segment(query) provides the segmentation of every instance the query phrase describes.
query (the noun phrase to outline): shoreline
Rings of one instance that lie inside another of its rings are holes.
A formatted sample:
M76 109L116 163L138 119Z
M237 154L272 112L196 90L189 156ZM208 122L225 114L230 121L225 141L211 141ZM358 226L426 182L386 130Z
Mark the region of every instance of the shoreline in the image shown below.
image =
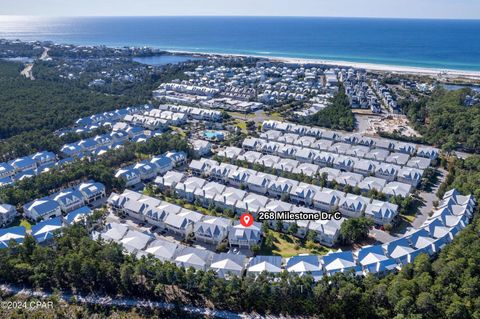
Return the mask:
M422 67L405 66L359 62L351 62L349 61L307 58L285 57L253 54L239 54L231 53L209 52L205 52L182 50L164 50L167 52L174 54L185 54L209 56L238 57L251 57L269 60L273 62L277 62L303 64L312 64L349 67L371 71L391 72L401 74L425 75L430 76L442 76L448 78L452 78L463 77L474 80L480 80L480 71L472 71L452 69L445 69Z

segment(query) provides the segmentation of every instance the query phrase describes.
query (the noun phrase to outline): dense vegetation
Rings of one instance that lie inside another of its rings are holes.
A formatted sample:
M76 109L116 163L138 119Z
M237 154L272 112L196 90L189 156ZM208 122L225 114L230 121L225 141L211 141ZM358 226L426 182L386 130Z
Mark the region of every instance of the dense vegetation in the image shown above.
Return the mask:
M15 63L0 62L0 105L0 138L7 138L22 132L38 130L53 130L71 125L77 118L130 105L145 101L134 100L127 97L110 96L78 88L67 81L54 83L49 81L39 80L30 80L23 77L18 73L20 65Z
M61 138L52 134L54 130L71 125L80 117L131 105L143 101L122 96L115 96L96 93L85 89L81 89L69 82L56 83L42 79L28 80L19 74L21 65L16 63L0 61L0 114L0 162L20 156L27 155L40 150L58 151L61 145L72 140L72 136Z
M313 115L312 115L300 120L303 124L325 127L327 128L351 131L355 128L355 119L351 109L349 101L343 86L340 86L339 91L332 100L331 104Z
M404 100L400 105L414 126L423 136L425 141L431 144L441 147L447 151L455 149L463 149L472 152L480 152L480 107L476 106L472 107L465 107L463 103L465 96L469 93L469 89L465 89L453 91L449 91L439 88L434 92L430 98L423 98L418 101Z
M22 246L14 246L0 251L0 281L50 289L70 290L87 293L92 292L116 295L138 296L161 300L173 300L199 304L213 303L217 307L240 311L252 311L311 315L320 318L476 318L480 313L480 219L477 215L471 224L456 237L453 242L443 249L435 260L431 261L426 255L419 256L414 263L406 266L397 274L390 274L383 278L368 275L365 279L342 273L315 283L310 276L299 277L283 272L276 281L269 275L263 274L255 280L251 278L234 278L228 281L216 278L212 272L208 272L179 269L173 264L160 262L154 258L137 259L122 253L121 247L114 243L102 243L91 240L86 229L81 226L71 227L65 230L63 236L55 239L55 244L50 246L38 246L30 236ZM455 183L464 174L460 162L454 161L447 182ZM478 192L478 184L467 184L461 189L465 192ZM473 161L479 163L480 157L476 156Z
M108 192L113 189L122 190L124 186L122 181L114 177L114 168L124 165L143 158L147 155L158 155L170 150L175 150L190 152L187 141L177 135L165 134L160 136L150 139L143 143L127 143L123 148L116 150L112 150L108 152L92 162L82 161L77 161L64 167L58 168L31 178L19 181L13 186L6 187L0 190L0 201L15 205L20 205L37 198L46 196L62 188L71 184L75 184L82 180L93 179L106 185Z
M456 158L456 157L447 163L447 168L449 173L446 178L446 182L439 187L438 194L441 197L449 188L454 187L464 193L473 193L477 199L480 199L480 158L479 154L474 156L471 156L465 159Z

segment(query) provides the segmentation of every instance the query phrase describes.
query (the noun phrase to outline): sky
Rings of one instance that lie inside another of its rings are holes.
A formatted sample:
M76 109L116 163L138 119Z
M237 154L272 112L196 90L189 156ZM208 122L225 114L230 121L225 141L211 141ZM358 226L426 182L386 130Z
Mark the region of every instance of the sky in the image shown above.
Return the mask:
M333 17L373 17L396 18L436 18L459 19L480 19L480 0L233 0L110 0L0 0L0 15L58 16L169 16L196 15L203 16L207 15L228 16L232 15L241 16L310 16Z

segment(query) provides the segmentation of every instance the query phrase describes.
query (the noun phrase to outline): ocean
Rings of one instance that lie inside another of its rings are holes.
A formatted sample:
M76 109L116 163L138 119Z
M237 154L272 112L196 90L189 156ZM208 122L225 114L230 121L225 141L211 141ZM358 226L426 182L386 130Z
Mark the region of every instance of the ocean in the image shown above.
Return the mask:
M397 19L260 17L115 17L37 18L0 16L0 38L28 40L49 40L59 43L86 45L127 46L149 46L169 50L218 53L225 53L330 60L440 69L480 71L480 20L419 20Z

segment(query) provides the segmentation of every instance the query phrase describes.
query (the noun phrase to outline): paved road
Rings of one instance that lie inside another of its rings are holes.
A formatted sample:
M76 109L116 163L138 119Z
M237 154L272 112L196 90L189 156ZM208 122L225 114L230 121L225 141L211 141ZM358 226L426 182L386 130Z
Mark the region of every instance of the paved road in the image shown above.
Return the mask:
M438 175L437 180L430 190L426 191L422 191L419 193L419 197L422 201L424 205L419 208L419 213L416 217L412 224L413 227L418 228L426 221L433 209L433 201L439 200L436 195L437 190L441 184L445 179L447 172L441 168L437 168Z

